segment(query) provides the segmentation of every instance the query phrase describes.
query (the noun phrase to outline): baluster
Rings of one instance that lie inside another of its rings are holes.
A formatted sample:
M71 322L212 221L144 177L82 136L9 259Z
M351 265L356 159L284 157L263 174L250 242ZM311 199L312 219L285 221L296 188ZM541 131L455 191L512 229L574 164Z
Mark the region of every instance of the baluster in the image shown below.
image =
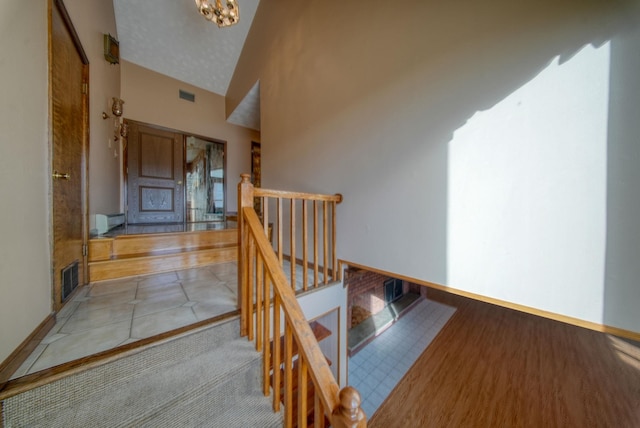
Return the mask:
M359 392L353 387L348 386L339 391L339 404L333 412L332 425L335 428L366 428L366 416L364 412L360 407L361 399Z
M325 428L325 421L324 408L318 392L314 393L314 428Z
M248 335L248 327L251 315L250 313L248 300L249 292L248 293L250 279L248 271L249 249L249 231L245 230L242 235L242 241L239 253L242 254L241 261L239 259L238 267L239 273L241 276L241 283L238 290L239 294L238 298L240 303L241 311L241 331L244 336Z
M248 276L245 267L247 261L245 252L247 241L247 228L244 223L243 207L253 207L253 198L254 190L249 174L241 174L241 180L237 187L238 195L238 226L238 241L239 245L238 252L238 300L241 312L241 336L247 336L247 327L249 307L244 304L246 301L245 294L245 290L248 286Z
M298 428L307 428L307 385L307 364L301 353L298 358L298 401L297 405L298 415ZM300 347L299 343L297 347Z
M268 396L270 391L269 385L270 369L271 363L270 348L269 344L271 340L270 327L270 308L271 286L271 278L267 273L264 283L264 297L263 301L264 307L263 314L264 312L264 322L263 326L264 330L264 343L263 374L263 392L265 396ZM274 373L275 371L275 364L274 367Z
M280 299L276 293L274 293L274 301L273 322L274 326L273 335L273 383L272 388L274 392L273 397L273 407L276 412L280 411L281 391L281 371L280 373L281 359L280 332Z
M265 197L262 198L263 202L263 226L265 234L267 237L271 246L274 244L271 241L271 237L269 233L269 216L268 199Z
M285 403L284 401L285 413L285 427L292 427L293 423L293 396L292 398L293 390L292 361L293 356L292 353L292 335L291 331L292 327L289 323L285 321L285 327L284 364L285 368L284 375L284 394Z
M282 220L282 198L277 198L277 211L278 233L278 257L281 268L283 265L283 243Z
M303 233L302 237L303 257L303 289L305 292L308 288L308 234L307 227L308 229L307 208L307 200L302 199L302 218L303 226L302 224Z
M314 288L317 288L319 283L318 260L318 211L317 202L315 199L313 202L313 206L314 214L313 212L314 231L314 235L313 240L314 238Z
M257 255L256 262L256 332L257 336L256 343L256 350L261 353L263 344L262 311L263 306L262 299L264 275L263 262L261 254L256 250Z
M254 273L255 255L255 240L253 236L249 234L248 239L248 246L247 253L248 251L247 263L248 261L247 270L248 278L249 278L247 290L247 297L246 301L249 315L248 330L248 337L250 341L254 340L254 309L253 294L255 277Z
M323 267L324 285L328 284L328 226L328 222L327 201L323 201L323 257L324 255L323 262Z
M296 290L296 234L295 211L295 199L292 198L290 201L290 262L291 282L291 286L294 291Z
M332 238L331 242L332 264L331 262L332 277L333 281L339 280L339 273L337 273L337 264L336 241L337 237L336 224L336 202L331 202L332 214L332 221L331 219L332 227Z

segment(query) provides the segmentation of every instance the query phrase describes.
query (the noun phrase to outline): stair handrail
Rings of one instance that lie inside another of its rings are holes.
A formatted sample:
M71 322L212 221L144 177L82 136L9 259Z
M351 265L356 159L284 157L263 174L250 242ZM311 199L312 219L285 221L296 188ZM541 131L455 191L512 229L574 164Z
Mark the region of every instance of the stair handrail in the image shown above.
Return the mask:
M243 174L238 187L238 204L239 256L238 260L239 290L239 302L241 313L241 334L254 341L253 326L255 318L256 350L263 352L263 393L269 395L270 386L273 390L273 409L278 412L280 405L280 366L284 369L285 427L293 426L292 414L293 402L293 357L292 352L294 341L298 350L298 391L297 398L298 418L297 423L299 427L306 427L307 375L313 384L315 394L314 405L315 417L322 420L317 420L317 426L323 426L325 415L334 427L366 428L366 417L360 406L361 398L357 390L351 387L340 389L297 300L295 292L284 274L282 264L267 237L267 224L258 217L253 204L256 193L261 195L274 194L287 197L293 194L315 200L315 196L321 196L322 200L341 201L341 196L331 195L318 195L254 189L247 174ZM284 313L284 361L280 360L280 314ZM269 346L273 330L273 347ZM254 282L256 292L254 301Z

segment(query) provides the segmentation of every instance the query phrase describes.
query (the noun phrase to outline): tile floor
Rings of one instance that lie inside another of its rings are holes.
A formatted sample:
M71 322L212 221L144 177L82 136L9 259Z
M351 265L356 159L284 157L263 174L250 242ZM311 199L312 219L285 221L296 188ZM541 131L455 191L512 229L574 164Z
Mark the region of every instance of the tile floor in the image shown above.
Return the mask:
M79 291L73 298L58 314L56 324L11 378L15 378L158 334L216 316L235 311L237 300L237 262L231 262L203 267L94 283ZM302 277L304 273L301 266L296 267L296 289L301 290L303 286ZM290 264L285 260L284 265L285 276L290 280ZM313 282L313 270L308 270L309 283Z
M81 290L58 314L56 324L21 367L14 373L13 378L36 372L43 369L99 352L222 314L235 311L237 298L237 267L235 262L185 270L93 283Z
M349 384L354 387L360 392L363 399L362 407L369 420L385 399L454 313L455 308L425 299L416 305L406 314L374 340L349 359L348 374Z
M58 314L56 324L25 362L14 374L15 378L196 322L236 310L237 292L237 264L233 262L184 270L95 283L83 288ZM424 300L349 360L349 383L360 391L364 400L362 405L367 415L371 416L455 311L455 308L431 301ZM296 276L297 288L302 289L302 268L298 266ZM290 270L285 262L284 270L290 278ZM308 273L312 281L313 271Z

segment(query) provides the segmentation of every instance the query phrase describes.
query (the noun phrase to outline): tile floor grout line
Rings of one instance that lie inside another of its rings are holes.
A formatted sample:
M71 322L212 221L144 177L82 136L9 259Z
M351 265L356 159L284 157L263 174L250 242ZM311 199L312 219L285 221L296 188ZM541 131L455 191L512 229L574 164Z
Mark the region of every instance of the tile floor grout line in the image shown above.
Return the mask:
M364 397L363 408L370 418L384 400L428 346L435 337L435 335L419 345L415 343L407 350L412 355L409 362L406 351L401 358L398 355L399 350L397 345L390 347L387 342L396 342L388 338L395 339L398 335L406 332L410 335L417 335L421 337L411 342L417 342L426 336L426 331L435 326L440 330L447 322L440 324L441 317L446 315L448 320L456 309L432 302L436 305L440 305L442 310L439 315L436 310L425 312L424 308L431 305L431 301L425 299L417 305L406 315L349 359L349 384L357 388ZM391 350L395 350L390 358L380 358L379 353ZM394 366L392 371L382 369L382 373L377 373L386 363ZM354 358L357 363L352 367L351 363ZM422 329L417 329L418 324Z

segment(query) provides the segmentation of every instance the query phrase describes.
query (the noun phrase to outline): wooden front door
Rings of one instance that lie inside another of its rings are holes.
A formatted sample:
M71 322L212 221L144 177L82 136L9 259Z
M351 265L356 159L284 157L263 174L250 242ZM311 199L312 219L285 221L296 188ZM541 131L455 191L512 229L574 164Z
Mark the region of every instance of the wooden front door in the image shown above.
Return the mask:
M158 129L134 122L129 122L129 128L127 154L127 224L172 223L183 222L185 217L185 198L183 182L184 178L184 139L182 134L165 130Z
M51 66L50 70L52 137L52 222L53 244L52 255L53 309L58 311L76 286L87 284L87 275L85 250L87 242L87 153L88 131L88 61L61 0L54 0L55 6L51 8L51 31L50 38Z

